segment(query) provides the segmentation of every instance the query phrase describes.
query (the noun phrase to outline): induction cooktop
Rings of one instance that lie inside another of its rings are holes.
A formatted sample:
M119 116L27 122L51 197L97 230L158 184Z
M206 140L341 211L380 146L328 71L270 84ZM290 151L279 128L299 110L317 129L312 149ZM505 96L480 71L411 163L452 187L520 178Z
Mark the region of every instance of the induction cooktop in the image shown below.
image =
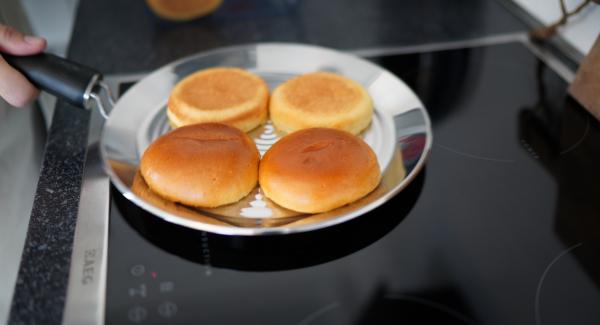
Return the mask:
M375 56L368 58L402 78L420 97L433 120L434 144L427 166L413 183L381 208L350 222L327 229L288 236L242 237L223 236L182 228L153 217L128 202L116 190L111 191L108 237L106 283L100 292L104 308L101 318L107 324L536 324L600 324L600 124L566 93L567 83L520 41L501 44L417 53Z

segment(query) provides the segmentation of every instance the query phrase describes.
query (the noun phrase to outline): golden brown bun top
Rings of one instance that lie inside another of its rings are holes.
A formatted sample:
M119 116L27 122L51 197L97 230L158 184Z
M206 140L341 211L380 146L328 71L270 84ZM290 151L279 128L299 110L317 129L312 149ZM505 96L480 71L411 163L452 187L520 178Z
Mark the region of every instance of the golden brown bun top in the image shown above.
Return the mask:
M223 0L145 0L151 10L161 18L178 21L183 21L199 17L210 13L218 8L222 1Z
M259 154L255 145L248 135L236 128L218 123L204 123L185 126L174 130L158 139L150 145L143 155L140 168L144 179L153 190L170 200L196 206L219 206L223 200L228 203L239 199L256 185Z
M373 168L379 169L377 159L371 148L361 139L347 132L328 128L311 128L297 131L282 138L266 153L262 163L266 163L265 167L271 172L297 179L304 179L308 182L328 182L347 177L350 172L369 170Z
M283 97L288 103L296 108L312 112L318 111L324 113L335 114L349 109L355 106L363 99L364 93L360 85L349 79L333 73L325 72L316 72L302 75L286 82L283 91ZM326 107L326 111L322 110Z
M199 108L205 110L216 110L223 109L240 105L261 96L264 91L265 85L264 81L259 77L241 69L235 68L211 68L194 73L179 82L173 90L171 95L170 102L177 101L183 102L190 106Z
M235 128L219 123L203 123L182 127L174 130L155 141L152 145L153 152L163 153L162 158L177 165L179 157L188 157L193 156L197 159L207 158L212 155L221 157L225 159L230 158L236 158L238 154L247 154L246 150L239 152L237 148L242 148L250 145L255 146L245 133ZM202 155L197 155L198 152L202 152Z

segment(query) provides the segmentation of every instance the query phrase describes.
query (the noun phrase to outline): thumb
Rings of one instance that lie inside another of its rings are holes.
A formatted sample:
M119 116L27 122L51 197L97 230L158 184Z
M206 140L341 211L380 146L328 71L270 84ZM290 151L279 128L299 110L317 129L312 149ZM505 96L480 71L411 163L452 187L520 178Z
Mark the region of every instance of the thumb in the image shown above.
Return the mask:
M42 38L26 35L23 34L12 27L0 24L0 52L16 55L27 55L39 53L46 48L46 40Z

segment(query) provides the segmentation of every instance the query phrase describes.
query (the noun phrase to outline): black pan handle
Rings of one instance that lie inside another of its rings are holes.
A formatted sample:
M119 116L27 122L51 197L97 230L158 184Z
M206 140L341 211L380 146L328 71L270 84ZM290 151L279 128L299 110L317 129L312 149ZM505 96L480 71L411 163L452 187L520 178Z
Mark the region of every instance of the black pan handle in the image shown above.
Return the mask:
M88 109L91 105L91 95L94 88L102 78L102 74L91 68L69 60L51 54L45 53L27 56L16 56L2 53L2 56L9 64L18 70L30 80L34 85L40 89L48 92L76 106Z

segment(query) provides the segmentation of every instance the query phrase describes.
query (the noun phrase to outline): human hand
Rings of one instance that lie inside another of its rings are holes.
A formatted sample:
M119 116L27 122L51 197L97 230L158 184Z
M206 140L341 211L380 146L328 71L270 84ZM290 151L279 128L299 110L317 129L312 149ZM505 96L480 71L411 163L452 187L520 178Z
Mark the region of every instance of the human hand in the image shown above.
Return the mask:
M18 71L9 65L0 54L0 96L12 106L23 107L37 97L39 90L33 85ZM5 53L15 55L30 55L42 52L46 47L46 40L42 38L25 35L10 26L0 24L0 53Z

